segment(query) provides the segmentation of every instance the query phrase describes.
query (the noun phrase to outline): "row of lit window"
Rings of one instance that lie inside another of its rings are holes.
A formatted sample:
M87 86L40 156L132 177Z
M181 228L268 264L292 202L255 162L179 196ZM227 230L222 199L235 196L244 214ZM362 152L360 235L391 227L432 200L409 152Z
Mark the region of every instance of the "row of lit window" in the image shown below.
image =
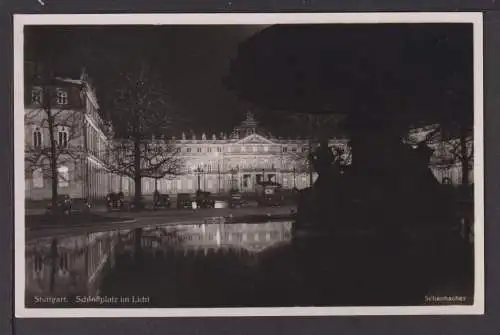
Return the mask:
M269 240L276 240L280 238L280 233L276 231L272 231L268 233L266 232L255 232L257 233L243 232L245 233L239 232L234 233L226 232L224 234L224 241L235 241L239 242L246 241L259 241L267 240L267 234L269 234ZM190 234L188 235L180 235L176 237L177 240L182 241L200 241L204 240L203 236L200 234ZM208 232L206 236L205 240L212 241L216 240L216 234L212 232ZM287 238L288 232L283 232L282 238Z
M297 147L291 147L291 150L290 151L295 153L296 151L297 153L298 149ZM288 147L283 147L281 151L285 153L288 152ZM307 150L307 148L303 147L299 150L302 152L306 152Z
M206 148L206 152L210 153L213 152L222 152L222 148L220 147L216 147L218 148ZM192 152L192 148L188 147L189 148L185 148L185 152L190 153ZM203 148L199 147L198 149L197 147L197 152L199 153L203 152ZM182 148L178 147L177 150L177 152L182 152ZM215 150L212 150L213 149Z
M68 145L69 138L67 129L63 127L57 131L56 138L56 142L59 147L66 148ZM33 138L33 146L37 148L39 148L43 146L43 136L41 131L40 128L36 128L33 132L32 136Z
M68 94L65 90L59 89L57 89L56 92L56 101L55 99L56 104L60 105L64 105L68 104ZM39 104L43 102L43 93L42 89L37 88L39 89L33 89L32 92L31 99L32 103L37 103Z
M219 152L219 153L223 151L221 147L213 148L205 148L206 150L202 150L205 149L201 147L199 147L195 149L197 153L207 152L208 153L215 152ZM306 152L307 148L304 147L299 149L300 148L295 147L291 147L289 151L294 153L299 152ZM241 147L234 147L233 152L247 152L247 147L243 146ZM254 146L251 150L248 150L248 152L258 152L259 147ZM194 152L192 147L188 147L186 149L185 147L185 152L189 153ZM283 154L288 152L288 147L283 147L282 150ZM265 146L264 148L264 152L268 152L269 151L269 147ZM176 152L183 152L182 148L178 147ZM230 152L232 151L231 148L227 148L227 151Z

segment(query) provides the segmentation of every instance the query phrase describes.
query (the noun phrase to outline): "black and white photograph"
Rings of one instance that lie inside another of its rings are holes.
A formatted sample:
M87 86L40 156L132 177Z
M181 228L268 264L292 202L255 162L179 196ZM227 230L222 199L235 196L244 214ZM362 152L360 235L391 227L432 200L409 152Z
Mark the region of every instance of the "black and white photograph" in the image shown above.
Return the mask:
M15 100L15 305L17 317L245 316L467 314L484 314L482 17L480 13L374 13L288 14L174 14L16 15L14 19Z

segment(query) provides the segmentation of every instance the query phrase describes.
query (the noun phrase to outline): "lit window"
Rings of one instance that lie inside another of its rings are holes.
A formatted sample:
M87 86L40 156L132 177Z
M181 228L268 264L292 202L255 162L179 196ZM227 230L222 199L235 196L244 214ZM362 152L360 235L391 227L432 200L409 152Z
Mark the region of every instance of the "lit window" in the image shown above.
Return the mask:
M292 147L291 151L294 152L298 151L297 150L297 148L296 147Z
M36 188L43 188L44 186L44 182L43 173L41 168L37 168L37 169L33 171L33 187Z
M264 151L267 152L269 151L269 147L268 146L264 146Z
M64 127L63 127L59 129L58 136L58 145L61 147L66 148L68 145L68 132L66 128Z
M31 99L32 103L41 103L42 99L42 90L38 88L32 90L32 94Z
M33 132L33 146L36 147L41 147L42 145L42 134L39 128L37 126Z
M177 153L178 152L181 152L181 148L176 148Z
M282 150L283 152L287 152L287 147L283 147Z
M255 151L256 153L258 149L255 145L253 148L254 153Z
M202 148L197 148L197 152L202 152Z
M68 97L67 92L62 90L58 90L57 93L57 104L62 105L66 105L68 102Z
M212 150L213 149L209 147L208 149L207 147L207 152L211 152Z
M191 148L187 148L186 150L188 153L191 152Z
M217 150L218 152L222 152L222 148L220 147L218 147Z
M303 152L306 152L307 149L304 147L300 150Z
M62 166L58 168L58 183L59 187L68 187L69 185L69 172L68 167L64 166Z

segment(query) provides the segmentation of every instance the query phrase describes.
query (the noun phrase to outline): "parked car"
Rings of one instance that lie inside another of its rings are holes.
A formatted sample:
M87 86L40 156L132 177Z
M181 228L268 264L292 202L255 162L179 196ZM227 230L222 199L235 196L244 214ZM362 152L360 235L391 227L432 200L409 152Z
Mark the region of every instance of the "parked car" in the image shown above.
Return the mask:
M197 191L196 193L196 197L197 207L200 208L214 208L215 206L215 200L211 198L211 192Z
M230 193L229 203L229 207L232 208L242 207L245 203L245 201L243 195L237 190L232 190Z
M71 199L71 214L76 213L86 214L90 213L92 207L91 203L88 199L84 199L79 198L75 199Z
M106 203L107 209L108 211L121 210L125 209L125 205L124 198L122 193L118 193L112 192L106 196Z
M194 200L192 195L188 193L179 193L177 196L177 208L180 209L187 209L187 208L191 209L192 207L192 201Z
M69 195L58 195L56 201L56 207L54 208L51 200L47 206L47 214L53 215L55 214L59 214L70 215L71 213L71 199Z
M259 206L279 206L283 205L285 200L283 192L280 184L271 182L265 182L257 185L256 189L257 197L257 201Z
M159 194L155 194L153 200L153 208L170 208L171 204L170 198L169 195L165 194L161 194L157 193Z
M49 203L47 207L47 214L53 215L54 214L59 214L70 215L76 213L86 213L90 212L91 206L90 202L86 199L73 199L68 195L59 195L57 198L57 207L53 209L52 202Z

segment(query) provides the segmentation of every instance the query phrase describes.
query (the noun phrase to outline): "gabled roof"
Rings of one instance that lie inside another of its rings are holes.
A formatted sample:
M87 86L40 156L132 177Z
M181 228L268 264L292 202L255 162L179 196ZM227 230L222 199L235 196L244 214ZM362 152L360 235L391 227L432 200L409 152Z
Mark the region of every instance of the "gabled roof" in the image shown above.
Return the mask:
M235 142L237 144L272 144L276 143L258 134L252 134L250 135L245 137Z

